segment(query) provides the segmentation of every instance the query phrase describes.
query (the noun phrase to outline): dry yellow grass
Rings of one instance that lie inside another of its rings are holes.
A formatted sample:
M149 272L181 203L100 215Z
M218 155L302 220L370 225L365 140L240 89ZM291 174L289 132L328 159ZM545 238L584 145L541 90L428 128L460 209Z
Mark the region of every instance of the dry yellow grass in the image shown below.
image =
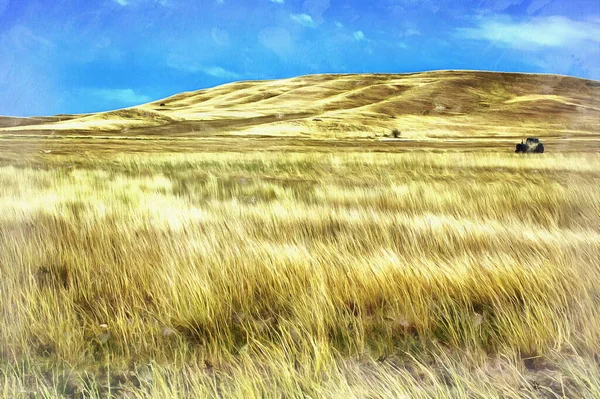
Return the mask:
M232 153L121 155L86 159L79 155L45 156L36 161L9 161L0 170L0 397L103 397L192 397L489 398L553 397L589 398L600 397L600 288L600 156L596 154L545 154L531 157L497 153L305 154L273 151L266 153Z

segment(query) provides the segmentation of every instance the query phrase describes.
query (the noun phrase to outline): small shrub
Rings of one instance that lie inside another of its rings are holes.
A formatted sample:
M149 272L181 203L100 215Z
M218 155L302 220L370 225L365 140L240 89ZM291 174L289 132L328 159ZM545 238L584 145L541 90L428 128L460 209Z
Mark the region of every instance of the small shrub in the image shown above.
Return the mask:
M394 128L391 133L393 138L399 138L401 136L401 132L396 128Z

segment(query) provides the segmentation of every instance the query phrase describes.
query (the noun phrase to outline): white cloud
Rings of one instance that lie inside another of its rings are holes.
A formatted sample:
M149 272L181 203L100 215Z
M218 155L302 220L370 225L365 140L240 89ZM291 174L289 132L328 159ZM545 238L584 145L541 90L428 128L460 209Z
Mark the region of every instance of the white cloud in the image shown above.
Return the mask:
M241 75L218 66L208 66L201 60L196 59L185 54L172 53L167 56L167 66L174 69L187 73L203 73L210 76L223 79L239 79L243 76Z
M229 45L229 35L227 30L222 29L215 27L213 27L211 31L211 36L214 42L220 45L225 46Z
M474 28L458 28L458 36L469 39L488 41L501 45L524 50L539 48L558 47L575 47L584 42L600 43L600 25L592 22L580 21L575 21L565 17L557 16L533 18L527 21L515 21L511 18L506 16L497 16L489 18L485 18L479 21L478 26Z
M286 29L279 27L268 27L260 31L258 38L260 43L265 47L269 49L282 56L289 52L292 48L292 39L290 33Z
M305 0L303 3L303 12L311 16L314 21L315 21L316 25L321 25L324 21L323 15L330 7L330 0Z
M365 36L363 32L359 30L359 31L354 32L354 34L353 35L355 40L358 41L365 40Z
M421 34L421 32L417 29L413 29L409 28L404 31L402 35L405 37L418 36L422 35Z
M335 25L337 29L342 29L344 27L343 23L342 23L338 21L337 22L336 20Z
M220 5L224 4L224 0L216 0L216 3Z
M113 0L117 3L122 6L127 6L129 4L127 0Z
M166 63L168 67L184 72L189 73L195 73L201 71L203 67L198 62L191 54L186 54L182 52L174 52L167 55Z
M214 67L203 68L202 71L206 74L215 77L225 79L238 79L242 76L236 73L217 66L212 66Z
M107 101L115 102L122 105L129 105L145 103L151 101L151 99L149 96L138 94L132 89L91 89L91 95L95 96Z
M48 50L55 47L54 43L44 37L37 34L28 27L23 25L14 25L5 33L0 36L0 48L5 49L9 48L13 51L21 51L37 53L40 55L41 50ZM7 49L6 54L10 53Z
M292 20L304 26L311 27L315 27L315 24L311 16L307 14L291 14L290 17Z
M285 1L283 0L269 0L273 3L282 4L284 4Z

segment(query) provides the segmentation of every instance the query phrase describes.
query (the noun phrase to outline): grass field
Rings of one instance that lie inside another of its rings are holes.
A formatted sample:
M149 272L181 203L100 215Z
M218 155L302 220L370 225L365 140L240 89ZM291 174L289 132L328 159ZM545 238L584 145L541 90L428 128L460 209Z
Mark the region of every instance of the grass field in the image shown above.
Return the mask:
M133 150L100 151L91 143L77 148L77 140L42 154L49 142L34 138L0 148L0 397L104 397L141 398L262 397L417 398L600 398L600 154L555 152L521 157L508 151L442 151L384 152L385 148L346 144L344 152L326 141L306 150L301 141L260 153L258 145L239 153L211 144L194 153L167 152L168 143L145 154L140 141Z

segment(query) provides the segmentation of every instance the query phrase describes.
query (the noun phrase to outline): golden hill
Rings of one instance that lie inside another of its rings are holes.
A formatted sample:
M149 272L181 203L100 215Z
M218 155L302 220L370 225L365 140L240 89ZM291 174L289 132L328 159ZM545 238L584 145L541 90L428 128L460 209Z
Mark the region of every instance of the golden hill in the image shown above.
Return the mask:
M134 135L210 136L228 134L245 134L326 137L364 137L383 136L396 127L407 138L497 137L534 135L542 137L576 136L600 133L600 82L564 76L466 71L438 71L412 74L367 74L313 75L281 80L237 82L199 91L181 93L165 99L121 110L85 115L67 115L45 118L1 118L0 133L96 133Z

